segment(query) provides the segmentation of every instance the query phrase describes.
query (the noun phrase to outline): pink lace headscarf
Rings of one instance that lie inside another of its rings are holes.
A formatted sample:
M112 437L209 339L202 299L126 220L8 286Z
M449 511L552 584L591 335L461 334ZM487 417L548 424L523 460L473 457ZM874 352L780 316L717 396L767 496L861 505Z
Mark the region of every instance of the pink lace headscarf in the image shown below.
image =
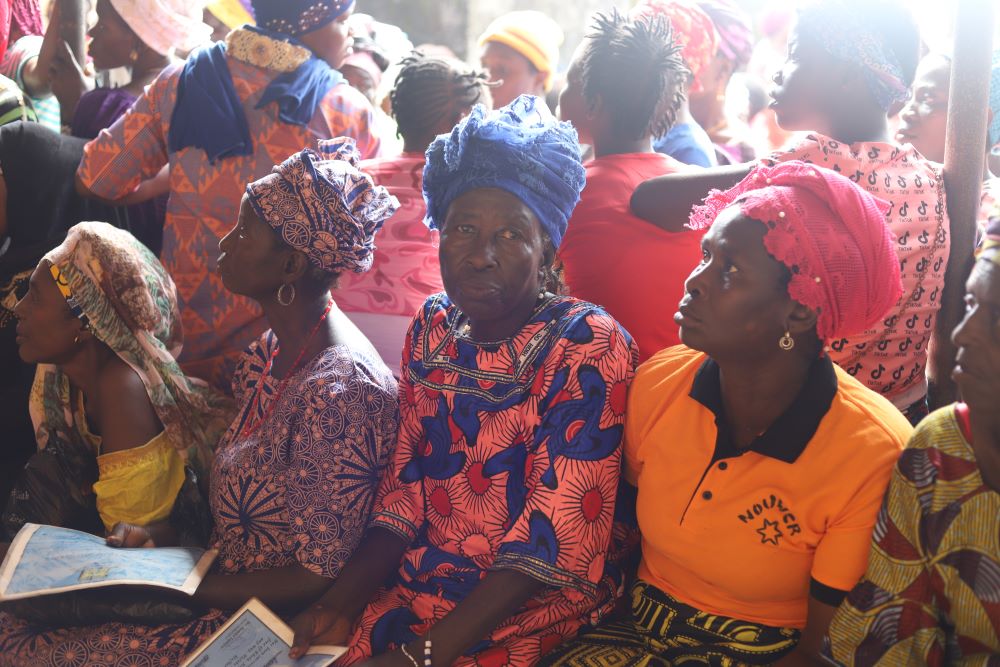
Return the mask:
M768 253L788 268L792 276L788 288L789 297L817 313L817 334L824 343L833 338L858 334L878 323L902 296L899 260L894 249L894 239L886 221L889 203L868 193L847 178L833 171L799 161L786 161L772 167L758 166L741 182L727 191L712 191L703 205L693 209L688 227L702 230L711 225L723 210L734 205L745 215L767 226L763 242Z

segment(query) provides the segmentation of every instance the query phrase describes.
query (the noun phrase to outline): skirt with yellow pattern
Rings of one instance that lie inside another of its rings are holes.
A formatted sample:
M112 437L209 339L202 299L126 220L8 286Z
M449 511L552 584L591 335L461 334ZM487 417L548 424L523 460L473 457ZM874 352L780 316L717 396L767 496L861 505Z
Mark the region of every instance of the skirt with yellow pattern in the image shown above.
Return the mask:
M723 667L736 667L771 664L793 650L799 639L800 632L792 628L777 628L706 613L681 602L648 583L637 581L631 589L632 604L630 618L605 624L583 633L576 639L564 644L541 660L539 666L578 667L669 667L681 665Z

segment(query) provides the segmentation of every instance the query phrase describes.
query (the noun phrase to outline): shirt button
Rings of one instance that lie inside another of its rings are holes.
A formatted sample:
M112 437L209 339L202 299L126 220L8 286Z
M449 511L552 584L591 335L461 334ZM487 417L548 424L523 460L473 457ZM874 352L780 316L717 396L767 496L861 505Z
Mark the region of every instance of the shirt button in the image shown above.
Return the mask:
M729 467L728 466L727 462L723 461L718 464L718 468L721 470L725 470Z
M706 500L711 500L713 496L712 492L710 491L704 491L702 495L703 499Z

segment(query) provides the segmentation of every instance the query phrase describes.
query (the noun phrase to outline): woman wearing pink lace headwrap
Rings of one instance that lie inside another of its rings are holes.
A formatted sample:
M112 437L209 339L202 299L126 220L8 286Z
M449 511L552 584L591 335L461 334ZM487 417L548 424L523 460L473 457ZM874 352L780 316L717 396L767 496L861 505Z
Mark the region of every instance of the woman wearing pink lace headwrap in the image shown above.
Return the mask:
M832 364L824 342L863 329L880 320L901 294L898 264L883 216L888 206L835 172L792 160L772 167L759 167L733 189L713 193L691 217L692 228L708 228L702 242L702 259L685 283L685 293L675 317L683 345L660 352L640 367L629 392L624 439L624 480L637 487L637 517L642 536L642 558L632 596L632 617L594 629L545 660L542 664L705 665L803 664L817 657L833 611L866 569L870 533L892 468L912 428L891 404Z

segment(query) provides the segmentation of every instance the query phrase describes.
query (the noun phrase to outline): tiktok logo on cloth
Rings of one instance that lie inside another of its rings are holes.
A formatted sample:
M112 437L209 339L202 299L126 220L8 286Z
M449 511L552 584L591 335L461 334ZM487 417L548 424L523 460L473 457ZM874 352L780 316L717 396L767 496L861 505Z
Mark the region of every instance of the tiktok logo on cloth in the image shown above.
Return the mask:
M773 493L748 507L746 511L737 515L738 520L751 527L760 536L761 544L767 544L778 546L782 538L788 538L802 532L794 514L784 503L781 499Z

